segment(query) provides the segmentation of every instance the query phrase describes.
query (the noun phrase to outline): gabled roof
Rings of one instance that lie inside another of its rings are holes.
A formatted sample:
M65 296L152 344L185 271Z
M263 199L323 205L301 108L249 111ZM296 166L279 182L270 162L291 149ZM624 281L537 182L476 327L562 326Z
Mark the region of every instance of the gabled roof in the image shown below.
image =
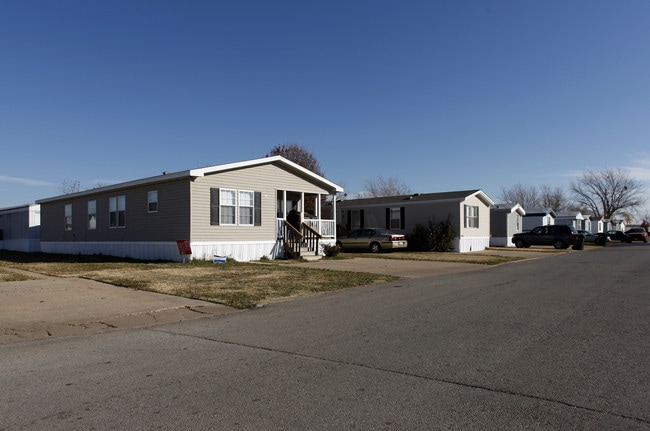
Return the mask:
M481 189L473 189L473 190L455 191L435 193L430 193L393 196L372 198L352 199L340 201L338 206L355 205L373 205L409 203L421 202L422 203L426 202L463 201L471 197L476 196L488 206L495 204Z
M499 212L499 211L511 213L517 212L518 213L522 216L526 215L526 212L520 204L510 204L507 203L503 204L496 204L492 206L491 206L490 210L495 212Z
M550 215L554 217L554 218L558 215L550 208L532 208L526 210L526 216L543 216Z
M569 211L567 212L558 212L556 215L556 219L573 219L582 220L585 218L584 217L580 211Z
M186 178L191 180L208 175L234 170L269 164L274 164L279 165L297 175L307 178L333 193L345 191L342 187L283 157L278 155L245 161L211 166L202 168L170 173L165 172L161 175L87 190L39 200L35 201L40 204L48 202L79 197L99 193L124 189L146 185L151 185Z

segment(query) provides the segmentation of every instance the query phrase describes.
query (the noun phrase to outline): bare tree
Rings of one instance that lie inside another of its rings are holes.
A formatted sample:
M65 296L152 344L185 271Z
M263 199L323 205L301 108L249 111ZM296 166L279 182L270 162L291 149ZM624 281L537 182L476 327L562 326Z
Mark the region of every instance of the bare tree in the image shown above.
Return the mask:
M397 196L411 194L411 190L409 186L402 182L397 178L393 177L387 178L380 176L377 178L366 180L365 185L366 191L359 194L366 198L378 197Z
M541 185L539 193L539 200L542 208L550 208L556 211L563 211L571 209L572 205L562 188L558 187L553 188L547 185Z
M72 181L67 179L65 179L59 187L59 191L63 194L70 194L79 192L81 189L80 181L76 180Z
M266 156L272 156L279 155L321 176L324 176L319 163L315 156L303 146L296 143L286 143L288 144L276 145Z
M574 196L575 201L580 205L587 207L596 216L608 219L616 215L628 215L633 211L644 204L642 197L644 189L642 184L638 181L633 179L629 171L621 168L615 169L606 168L601 170L589 170L583 173L581 177L571 183L570 189Z
M523 185L519 183L507 188L502 186L501 191L500 198L503 202L511 204L519 204L525 209L536 208L542 206L542 204L537 190L535 186Z

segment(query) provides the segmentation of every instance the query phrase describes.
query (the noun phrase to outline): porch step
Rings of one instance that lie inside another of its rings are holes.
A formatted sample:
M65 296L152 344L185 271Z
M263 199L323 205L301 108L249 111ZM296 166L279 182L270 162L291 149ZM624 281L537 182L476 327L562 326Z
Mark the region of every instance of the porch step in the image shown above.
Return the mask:
M322 256L318 255L308 254L301 254L301 258L304 260L309 261L316 261L322 259Z
M305 260L312 261L319 260L323 257L322 256L315 254L315 252L306 247L302 247L300 253L300 257Z

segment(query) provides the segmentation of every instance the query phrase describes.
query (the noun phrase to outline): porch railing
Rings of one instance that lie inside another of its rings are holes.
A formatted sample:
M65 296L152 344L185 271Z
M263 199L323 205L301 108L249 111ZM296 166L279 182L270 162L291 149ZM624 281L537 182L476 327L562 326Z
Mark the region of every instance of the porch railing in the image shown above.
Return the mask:
M335 238L336 230L336 224L335 220L304 219L304 223L310 227L319 234L323 238ZM285 224L285 220L281 218L277 218L277 231L278 239L283 239L283 225Z

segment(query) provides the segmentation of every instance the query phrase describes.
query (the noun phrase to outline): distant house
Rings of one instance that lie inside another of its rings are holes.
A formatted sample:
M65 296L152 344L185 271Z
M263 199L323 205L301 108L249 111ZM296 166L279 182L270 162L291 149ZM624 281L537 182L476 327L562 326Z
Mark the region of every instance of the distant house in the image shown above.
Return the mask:
M622 219L617 219L612 218L608 219L605 219L604 221L606 228L607 231L612 230L625 231L626 229L626 224L624 220Z
M27 252L35 252L40 251L40 205L34 204L30 204L21 206L0 209L0 249Z
M482 250L490 246L490 206L495 204L482 190L470 190L373 198L344 200L339 203L339 215L337 219L346 230L367 227L383 227L400 234L411 234L418 224L428 226L429 220L433 218L437 222L445 222L449 216L456 236L454 240L454 251L462 252Z
M566 225L573 226L577 230L583 229L583 223L585 219L581 212L577 211L571 211L567 212L557 212L554 222L555 225Z
M490 246L509 247L514 247L512 240L513 234L522 232L523 226L523 217L526 213L522 206L518 204L495 204L490 209L490 225L491 231Z
M556 214L552 209L548 208L531 208L529 209L525 209L526 213L523 217L523 231L529 231L538 226L551 225L555 224L555 220Z
M184 260L189 251L194 259L212 260L214 256L225 256L242 261L254 260L263 257L301 256L306 251L294 247L304 240L317 245L308 252L315 255L321 253L323 244L335 244L336 221L321 218L321 202L343 191L342 187L280 156L259 159L176 172L40 200L41 210L41 248L43 252L73 254L101 254L150 260ZM286 220L292 209L297 211L296 227L289 226Z
M604 225L603 218L592 215L587 214L583 214L584 219L582 223L582 230L585 230L594 234L604 232Z

